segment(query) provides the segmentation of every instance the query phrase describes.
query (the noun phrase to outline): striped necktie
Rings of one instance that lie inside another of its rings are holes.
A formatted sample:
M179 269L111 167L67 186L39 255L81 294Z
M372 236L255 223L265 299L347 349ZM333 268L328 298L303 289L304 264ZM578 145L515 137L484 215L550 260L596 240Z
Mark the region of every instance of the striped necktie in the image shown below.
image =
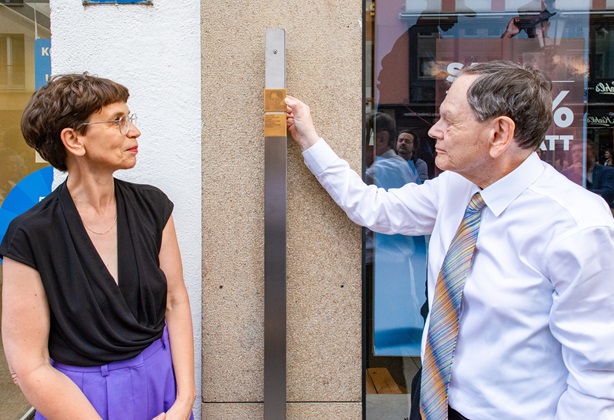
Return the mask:
M422 378L420 404L422 418L426 420L448 420L448 389L451 373L451 368L457 340L461 301L465 282L472 259L478 235L481 216L480 210L486 204L478 191L472 198L465 211L463 219L444 259L443 265L437 280L427 336L422 373Z

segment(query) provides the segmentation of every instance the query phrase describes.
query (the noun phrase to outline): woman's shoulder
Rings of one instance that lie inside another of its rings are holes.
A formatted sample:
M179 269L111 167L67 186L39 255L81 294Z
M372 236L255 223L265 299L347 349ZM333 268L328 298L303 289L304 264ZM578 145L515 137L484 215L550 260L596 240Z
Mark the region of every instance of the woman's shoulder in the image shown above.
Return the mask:
M15 217L10 224L15 228L26 228L29 230L42 230L42 232L48 231L50 226L53 226L53 220L56 215L56 211L59 204L58 198L60 193L59 188L53 191L29 209Z
M49 248L53 248L57 241L57 235L60 224L57 222L62 213L61 206L58 200L58 191L56 189L28 210L18 215L12 219L2 237L2 241L0 245L0 257L6 256L30 266L36 268L35 259L33 256L33 249ZM37 244L35 248L33 244Z
M156 201L161 200L165 201L169 200L168 196L159 188L155 186L148 184L143 184L122 180L115 178L115 182L116 186L122 193L138 197L141 199L152 200Z
M160 188L147 184L142 184L116 179L115 180L117 194L120 200L125 203L128 212L136 212L142 216L146 215L153 220L164 226L172 213L174 206L173 202L169 198Z

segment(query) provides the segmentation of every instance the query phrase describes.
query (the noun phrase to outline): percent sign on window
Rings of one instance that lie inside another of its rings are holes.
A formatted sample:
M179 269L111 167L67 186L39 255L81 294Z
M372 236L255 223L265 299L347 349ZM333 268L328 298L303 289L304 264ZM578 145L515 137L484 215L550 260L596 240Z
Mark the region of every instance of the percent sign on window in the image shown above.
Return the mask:
M568 90L560 91L552 103L552 107L554 111L553 119L556 126L562 128L567 128L574 122L574 112L568 107L559 107L564 98L569 94ZM546 135L545 140L540 147L541 150L555 150L555 145L556 141L563 141L563 150L569 150L569 142L573 140L573 135ZM548 142L548 147L546 147L546 142Z
M559 107L564 98L569 94L569 91L561 91L553 101L552 106L554 110L554 121L557 126L563 128L567 128L573 123L574 119L574 115L572 110L568 107Z

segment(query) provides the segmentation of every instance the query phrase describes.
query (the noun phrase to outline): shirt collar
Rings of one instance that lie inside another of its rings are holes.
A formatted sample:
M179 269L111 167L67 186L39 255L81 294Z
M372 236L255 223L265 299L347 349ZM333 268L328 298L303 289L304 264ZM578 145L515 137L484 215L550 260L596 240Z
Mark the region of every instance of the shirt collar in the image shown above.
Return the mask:
M520 165L510 173L501 179L484 189L481 194L486 204L492 213L497 217L539 177L545 169L543 163L536 153L534 152Z
M390 149L379 156L376 157L378 158L382 158L386 159L393 158L398 156L394 150Z

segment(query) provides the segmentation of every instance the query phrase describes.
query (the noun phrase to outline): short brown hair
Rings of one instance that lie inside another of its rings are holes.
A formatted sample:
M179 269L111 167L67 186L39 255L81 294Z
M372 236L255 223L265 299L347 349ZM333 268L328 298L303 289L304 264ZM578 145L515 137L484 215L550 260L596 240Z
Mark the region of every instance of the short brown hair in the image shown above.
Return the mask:
M52 77L47 84L36 91L28 102L22 116L21 125L22 134L28 145L33 148L56 169L66 172L66 152L60 136L62 129L71 128L82 134L86 132L88 126L81 123L87 122L91 115L106 106L115 103L127 102L129 95L128 89L124 86L108 79L97 77L84 73L82 74L66 74Z
M494 117L507 116L515 122L515 138L518 145L523 149L535 150L539 148L553 119L552 112L552 82L549 76L543 71L525 64L500 60L473 64L461 70L460 75L475 75L479 76L468 89L467 99L478 120L482 122Z

